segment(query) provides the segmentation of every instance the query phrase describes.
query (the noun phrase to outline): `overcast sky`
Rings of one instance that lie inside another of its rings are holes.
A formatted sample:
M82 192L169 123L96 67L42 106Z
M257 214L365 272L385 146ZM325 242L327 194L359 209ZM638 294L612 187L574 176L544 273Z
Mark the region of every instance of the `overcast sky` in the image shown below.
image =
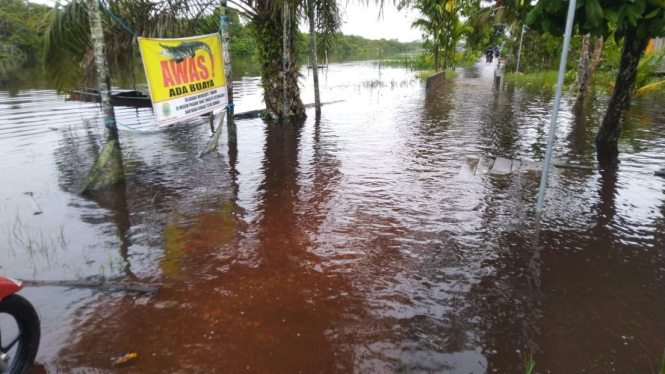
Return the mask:
M387 1L383 11L383 15L379 18L379 6L373 1L368 5L355 1L338 0L342 5L343 13L343 21L342 32L346 35L356 35L371 39L396 39L402 42L408 42L416 40L420 40L422 36L420 30L413 29L409 26L418 15L416 11L408 10L397 11L396 6L391 1ZM32 2L53 5L55 0L29 0ZM306 24L303 24L303 31L308 30Z
M348 2L343 17L344 23L342 27L342 32L347 35L357 35L371 39L396 39L403 42L408 42L421 39L422 35L418 29L413 29L409 26L418 16L417 12L412 10L408 11L406 10L398 11L392 3L387 1L384 9L383 16L377 19L379 12L379 6L372 2L371 5L361 5L356 2Z

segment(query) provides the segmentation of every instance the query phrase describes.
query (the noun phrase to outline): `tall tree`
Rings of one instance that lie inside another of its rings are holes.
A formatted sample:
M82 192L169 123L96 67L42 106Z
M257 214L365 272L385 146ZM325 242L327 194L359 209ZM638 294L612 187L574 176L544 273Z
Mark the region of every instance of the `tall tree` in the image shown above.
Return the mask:
M586 61L585 68L581 71L581 77L579 77L579 87L578 85L574 107L579 109L582 105L586 96L592 77L600 62L600 57L602 50L603 42L603 38L600 37L596 39L594 46L593 55L591 59ZM588 50L583 56L583 57L589 58ZM580 73L578 69L578 76Z
M452 67L454 60L454 55L458 42L467 34L473 30L461 22L460 17L462 10L468 3L456 0L445 0L441 1L433 0L416 0L410 1L406 0L400 4L400 8L410 6L419 11L423 15L412 23L412 27L418 28L423 32L423 36L425 40L425 46L428 47L434 56L435 66L435 70L438 71L442 60L444 69Z
M80 192L85 193L108 188L124 180L124 171L120 146L114 111L111 101L111 82L104 47L104 36L99 7L95 0L87 0L95 64L97 69L98 84L106 132L106 143L96 160L83 183Z
M574 21L580 32L607 38L614 31L615 41L619 43L623 39L619 70L617 76L614 90L610 99L606 113L596 137L597 157L601 164L616 164L618 154L618 140L620 136L625 115L631 104L633 87L636 79L637 67L650 38L665 36L665 3L661 0L635 0L627 1L605 0L578 0ZM568 0L539 0L527 18L527 24L532 25L552 34L561 35L564 30L567 4Z

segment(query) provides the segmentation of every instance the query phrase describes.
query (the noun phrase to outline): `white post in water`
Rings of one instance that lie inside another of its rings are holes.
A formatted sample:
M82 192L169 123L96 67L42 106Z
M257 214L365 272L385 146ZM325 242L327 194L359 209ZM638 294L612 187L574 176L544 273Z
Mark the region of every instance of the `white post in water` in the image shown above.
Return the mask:
M524 34L526 25L524 24L523 23L521 35L519 48L518 51L518 56L515 74L517 74L519 70L520 61L521 55L521 49L522 47Z
M553 111L550 124L550 128L545 158L539 191L536 213L542 213L545 191L551 159L554 139L555 135L558 114L562 93L565 70L572 31L576 0L570 0L569 5L565 33L563 49L559 68L557 84L555 95Z

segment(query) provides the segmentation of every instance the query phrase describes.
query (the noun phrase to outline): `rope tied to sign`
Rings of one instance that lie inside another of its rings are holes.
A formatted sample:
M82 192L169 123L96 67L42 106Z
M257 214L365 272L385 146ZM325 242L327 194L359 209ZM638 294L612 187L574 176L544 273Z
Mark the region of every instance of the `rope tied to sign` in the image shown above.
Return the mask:
M112 124L117 124L126 128L129 130L137 132L155 132L151 130L140 130L114 120L107 120L103 122L105 125Z
M101 9L108 13L114 20L124 28L135 38L138 36L124 23L109 9L103 4L101 0L98 0L98 3Z
M218 32L220 35L222 32L222 31L225 27L228 20L228 17L225 15L220 15L220 26Z

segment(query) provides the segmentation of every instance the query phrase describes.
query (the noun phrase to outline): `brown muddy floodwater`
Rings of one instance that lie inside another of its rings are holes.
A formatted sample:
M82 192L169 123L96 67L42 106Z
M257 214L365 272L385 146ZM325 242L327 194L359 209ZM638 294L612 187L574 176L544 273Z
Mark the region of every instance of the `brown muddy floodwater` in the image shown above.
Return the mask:
M211 135L205 120L155 131L150 109L118 108L118 121L139 131L120 128L128 179L126 185L101 196L82 198L75 192L100 147L104 128L95 104L64 101L51 90L26 87L0 91L0 248L3 275L25 279L64 280L111 278L115 280L163 284L157 296L52 287L28 288L21 293L36 305L42 320L43 338L34 373L521 373L525 357L532 353L539 373L652 373L662 360L665 340L665 181L652 173L665 165L665 110L662 96L638 100L630 113L621 143L621 165L617 172L552 168L542 227L538 233L534 216L539 172L526 172L461 179L457 175L467 155L542 160L554 94L535 89L492 88L492 65L478 64L430 95L409 71L358 62L332 64L322 79L323 102L337 102L323 107L322 119L287 125L267 125L259 120L238 120L238 146L230 149L224 141L217 153L198 160L197 155ZM606 94L597 93L577 119L564 102L555 149L556 162L593 164L593 138L607 102ZM258 77L236 77L237 112L261 108ZM134 349L140 356L122 367L110 367L108 358ZM27 191L44 212L33 216ZM309 77L302 91L306 102L313 96Z

